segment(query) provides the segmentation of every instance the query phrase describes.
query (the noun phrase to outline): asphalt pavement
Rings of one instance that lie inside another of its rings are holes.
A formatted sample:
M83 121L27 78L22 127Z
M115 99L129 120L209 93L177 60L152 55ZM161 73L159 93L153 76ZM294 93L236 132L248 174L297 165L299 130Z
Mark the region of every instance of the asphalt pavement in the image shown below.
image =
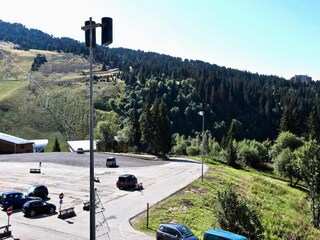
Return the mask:
M79 239L89 239L89 212L83 210L83 204L89 200L89 154L63 153L40 153L32 154L0 155L0 168L2 169L0 177L0 192L11 190L23 191L28 186L34 184L45 184L49 190L48 202L54 203L59 210L59 193L64 192L62 210L74 206L76 216L63 220L57 217L57 213L53 215L45 214L29 218L24 217L20 210L15 210L10 217L11 228L13 235L12 239L30 240L45 239L57 239L62 240ZM98 197L101 203L97 209L96 220L97 227L96 232L97 239L125 240L130 239L148 240L155 239L155 235L149 235L139 232L132 228L129 221L133 217L146 210L147 204L151 206L171 195L192 182L201 176L201 163L180 159L172 161L161 161L150 158L139 159L128 156L116 156L119 167L115 168L105 168L105 158L111 154L95 153L95 176L100 179L95 185ZM125 191L117 189L115 184L119 175L126 173L134 174L138 180L143 183L144 189L140 191ZM0 226L6 225L8 220L6 212L0 211ZM41 161L41 174L29 174L29 168L39 167ZM204 166L204 172L208 168Z

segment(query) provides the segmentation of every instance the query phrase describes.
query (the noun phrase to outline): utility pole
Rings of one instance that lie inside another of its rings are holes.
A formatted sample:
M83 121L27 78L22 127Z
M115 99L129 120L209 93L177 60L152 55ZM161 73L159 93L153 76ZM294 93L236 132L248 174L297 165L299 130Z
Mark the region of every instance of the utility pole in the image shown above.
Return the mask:
M86 41L86 46L89 47L90 76L89 83L89 95L90 93L89 102L89 127L90 149L90 209L90 240L96 240L96 229L95 216L96 210L95 189L94 182L95 184L94 167L94 149L93 142L94 144L93 123L94 123L93 118L94 113L93 100L93 49L96 45L95 38L96 40L95 31L96 27L102 27L102 45L108 45L112 43L112 19L106 17L102 19L102 24L96 24L94 21L93 22L91 16L89 20L85 22L85 26L80 28L85 31Z
M204 111L199 111L198 114L203 117L202 120L202 162L201 175L201 179L203 183L203 172L204 156Z

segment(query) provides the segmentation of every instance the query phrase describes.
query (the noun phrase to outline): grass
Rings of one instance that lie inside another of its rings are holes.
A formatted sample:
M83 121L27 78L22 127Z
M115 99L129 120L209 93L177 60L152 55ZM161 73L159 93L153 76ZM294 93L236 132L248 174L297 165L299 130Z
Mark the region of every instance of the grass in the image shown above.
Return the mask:
M205 230L213 228L219 228L216 215L217 205L217 195L218 191L223 191L227 186L232 185L236 190L240 198L244 199L253 210L254 208L259 215L264 229L264 239L302 239L313 240L320 239L320 231L314 228L311 223L311 216L309 200L305 191L300 189L290 187L287 182L260 173L255 170L245 169L235 169L217 162L208 163L209 169L204 177L204 181L198 180L167 199L151 207L149 214L149 228L146 227L146 217L145 213L140 216L133 221L133 226L137 229L151 234L155 234L155 230L160 223L167 222L175 222L183 224L187 226L201 239Z
M88 76L81 75L81 70L87 68L90 64L82 57L63 53L35 50L23 51L14 49L12 44L0 42L0 46L4 49L5 53L12 60L12 64L8 65L3 57L0 60L0 113L1 117L0 122L1 132L3 132L27 139L49 139L49 144L46 151L52 149L52 143L57 135L63 151L68 151L66 140L79 140L88 138L89 91L88 80ZM106 82L95 83L94 92L95 99L104 96L118 96L119 93L118 84ZM39 53L44 54L48 61L36 72L31 72L30 82L28 84L26 72L29 72L34 58Z
M24 81L0 81L0 101L13 94L13 92L22 87L26 86L27 83Z

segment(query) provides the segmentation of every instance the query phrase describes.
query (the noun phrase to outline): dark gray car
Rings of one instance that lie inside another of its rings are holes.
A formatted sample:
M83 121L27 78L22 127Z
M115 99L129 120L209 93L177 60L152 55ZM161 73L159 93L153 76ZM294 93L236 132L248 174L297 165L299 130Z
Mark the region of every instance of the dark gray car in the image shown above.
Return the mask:
M106 162L106 167L117 167L116 158L114 157L107 157Z
M32 185L26 189L25 195L29 197L38 197L43 199L47 199L49 193L47 187L43 185Z
M157 230L156 236L156 240L199 240L199 238L192 233L187 227L179 224L169 223L165 223L167 224L160 224Z
M0 206L4 209L2 210L7 210L8 207L12 207L14 209L22 208L23 204L28 201L32 200L32 198L30 198L23 194L22 192L11 191L9 192L4 192L0 197Z

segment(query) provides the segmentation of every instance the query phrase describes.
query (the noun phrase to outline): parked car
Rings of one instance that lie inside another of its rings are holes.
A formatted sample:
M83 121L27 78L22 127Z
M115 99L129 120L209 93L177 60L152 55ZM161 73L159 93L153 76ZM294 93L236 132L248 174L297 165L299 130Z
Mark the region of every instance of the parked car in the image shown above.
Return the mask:
M134 175L130 174L126 174L119 176L116 186L120 189L129 189L136 188L138 185L138 181L136 177Z
M77 151L76 149L77 154L84 154L84 149L82 148L77 148Z
M33 199L26 196L26 195L21 192L14 191L10 191L8 192L4 192L0 197L0 204L3 209L4 210L6 211L8 207L11 207L11 205L13 209L18 209L22 208L23 204L28 201Z
M199 240L199 238L192 233L186 226L178 224L171 223L168 223L164 224L160 224L157 230L156 235L156 240L175 240L173 239L182 240Z
M208 230L204 233L203 240L214 240L218 239L229 240L249 240L244 236L227 231L219 229L210 229L212 230Z
M22 208L22 212L23 212L25 216L35 216L36 214L47 213L53 214L56 210L56 206L54 204L46 202L47 201L41 200L32 200L25 203Z
M38 197L43 199L47 199L49 193L47 187L43 185L32 185L26 189L25 195L29 197Z
M117 166L116 159L115 157L107 157L106 162L106 167L116 167Z

